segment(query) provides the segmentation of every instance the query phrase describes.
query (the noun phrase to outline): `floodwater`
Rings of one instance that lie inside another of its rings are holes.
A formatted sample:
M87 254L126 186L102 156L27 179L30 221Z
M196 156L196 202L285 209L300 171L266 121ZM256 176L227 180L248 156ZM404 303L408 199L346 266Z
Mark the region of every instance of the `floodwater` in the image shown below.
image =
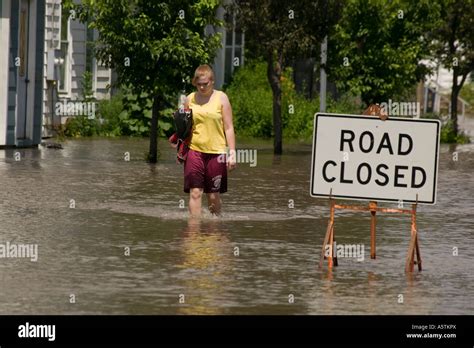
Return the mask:
M224 213L222 218L212 218L207 214L199 221L187 220L187 196L182 191L182 166L175 164L175 151L160 139L161 159L159 165L151 166L143 161L148 145L147 139L85 139L65 141L63 150L45 149L0 150L0 244L38 244L37 262L27 258L0 258L0 314L474 314L474 179L474 145L441 146L437 205L418 207L418 224L423 270L406 276L404 269L410 234L410 217L396 214L379 214L377 229L377 260L370 260L370 214L357 212L336 212L336 229L337 243L365 245L365 259L340 258L338 267L331 271L317 268L329 212L327 200L311 198L309 192L311 145L287 145L285 155L275 159L269 142L240 142L238 147L258 150L258 166L241 163L229 178L229 192L223 196ZM20 153L19 161L15 161L15 151ZM123 159L127 151L131 161ZM453 161L454 150L459 157Z

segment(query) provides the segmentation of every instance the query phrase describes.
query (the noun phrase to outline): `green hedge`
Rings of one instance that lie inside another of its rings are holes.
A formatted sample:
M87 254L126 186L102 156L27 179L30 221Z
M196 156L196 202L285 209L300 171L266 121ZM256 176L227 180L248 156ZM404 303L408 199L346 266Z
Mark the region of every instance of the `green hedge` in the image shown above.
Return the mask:
M150 135L152 101L146 93L138 96L131 93L124 89L124 92L114 96L109 100L99 100L96 114L94 119L90 119L86 116L78 116L70 118L66 124L64 131L64 135L69 137L98 136L139 136L146 137ZM173 131L173 119L172 117L173 109L166 109L161 111L158 123L160 136L169 136Z
M266 78L266 68L264 64L260 63L243 67L235 72L232 83L226 90L232 106L233 111L234 125L237 134L247 135L247 136L268 138L272 136L273 129L272 112L272 93Z
M450 119L449 121L442 125L440 133L440 142L443 143L450 143L465 144L470 143L470 141L469 136L468 136L463 132L458 133L458 135L455 135L454 130L453 123Z
M271 88L267 79L267 62L256 61L248 64L235 72L232 82L226 90L232 105L236 133L242 135L263 138L269 138L273 136L273 100ZM296 92L292 80L292 71L289 67L284 73L281 80L282 86L282 114L283 136L288 139L308 140L312 137L314 114L319 111L319 97L309 100ZM337 102L328 98L328 112L343 113L360 113L361 109L353 98L346 97Z

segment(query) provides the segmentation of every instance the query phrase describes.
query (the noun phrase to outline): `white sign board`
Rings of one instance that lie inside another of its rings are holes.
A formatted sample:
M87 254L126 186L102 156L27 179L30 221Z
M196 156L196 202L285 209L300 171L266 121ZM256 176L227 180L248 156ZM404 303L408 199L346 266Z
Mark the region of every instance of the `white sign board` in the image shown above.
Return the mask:
M312 197L328 197L331 191L333 198L377 201L408 202L415 202L418 194L418 204L435 204L436 197L439 146L440 121L436 120L399 118L394 117L383 121L373 116L349 115L316 113L314 122L311 184L310 192Z

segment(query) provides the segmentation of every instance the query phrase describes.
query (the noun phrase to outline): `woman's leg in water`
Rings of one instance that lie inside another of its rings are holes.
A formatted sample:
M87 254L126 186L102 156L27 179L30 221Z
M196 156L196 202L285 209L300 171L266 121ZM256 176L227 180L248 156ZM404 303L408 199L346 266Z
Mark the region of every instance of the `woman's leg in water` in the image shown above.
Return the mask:
M218 217L221 213L221 201L219 192L214 192L216 193L207 193L208 207L211 214L218 215Z
M191 188L190 190L189 209L190 215L193 217L200 217L201 213L202 199L203 189L201 188Z

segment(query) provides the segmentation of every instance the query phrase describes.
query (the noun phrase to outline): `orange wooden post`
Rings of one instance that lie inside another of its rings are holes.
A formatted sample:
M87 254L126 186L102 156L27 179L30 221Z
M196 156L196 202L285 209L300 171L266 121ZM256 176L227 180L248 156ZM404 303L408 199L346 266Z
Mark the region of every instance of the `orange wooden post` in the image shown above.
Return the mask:
M334 248L334 210L335 210L334 206L334 202L331 198L330 216L329 241L330 249L329 247L330 253L328 257L328 267L330 270L333 266L337 265L337 258L335 262L333 256L335 251Z
M333 199L332 206L332 215L331 213L332 220L331 239L331 248L333 255L332 253L333 259L332 257L333 264L334 266L338 266L337 251L335 248L335 242L336 244L335 237L335 226L334 228L335 222L334 224L335 217L334 219L335 213L335 202Z
M327 230L325 236L324 242L323 242L321 254L320 259L320 263L319 267L322 268L323 260L326 259L326 246L328 245L331 233L332 227L331 217L328 222ZM333 203L330 203L330 209L331 213L333 209L332 204Z
M320 261L319 267L322 268L323 260L327 258L328 260L328 267L330 270L333 266L337 266L337 258L333 258L334 248L334 224L335 206L335 202L332 196L332 188L329 195L330 211L330 215L327 229L321 252ZM330 245L330 255L326 257L326 251L327 245Z
M416 234L415 248L416 252L416 256L417 260L416 262L418 266L418 270L421 271L422 271L422 263L420 250L419 246L419 242L418 238L416 220L416 209L415 211L415 215L414 219L415 219L414 223Z
M376 221L377 203L376 201L373 201L369 202L369 208L371 215L371 259L375 259L376 257Z
M324 241L322 247L320 258L319 268L322 268L323 262L325 258L326 260L326 246L328 243L329 239L330 231L332 227L330 221L328 221L328 225Z
M406 260L406 264L405 271L408 272L413 272L415 263L418 265L418 270L420 271L422 270L421 259L421 255L419 247L417 234L416 215L417 204L418 198L418 194L416 197L416 203L412 204L411 215L411 237L407 256ZM416 257L416 262L415 260Z

